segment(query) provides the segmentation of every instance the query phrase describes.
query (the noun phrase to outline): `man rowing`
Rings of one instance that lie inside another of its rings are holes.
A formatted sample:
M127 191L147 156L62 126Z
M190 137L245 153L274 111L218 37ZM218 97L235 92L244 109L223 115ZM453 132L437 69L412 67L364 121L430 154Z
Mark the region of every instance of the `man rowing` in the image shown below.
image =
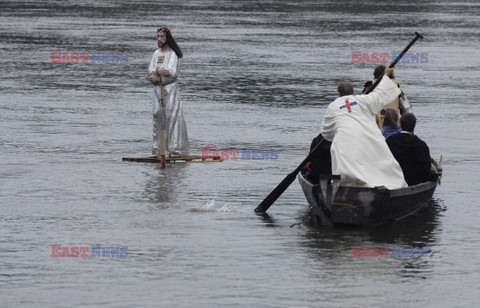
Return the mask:
M407 186L400 166L393 156L385 141L383 136L376 123L375 116L379 112L400 95L400 90L390 79L393 73L393 68L386 67L384 76L376 88L370 93L366 95L353 95L353 85L349 82L341 82L338 87L338 98L328 106L321 128L321 133L325 139L331 142L332 173L341 176L340 184L344 186L363 187L371 187L384 186L390 190Z
M400 89L401 92L399 96L392 101L387 107L397 110L402 115L405 113L413 113L413 109L409 101L403 91ZM385 70L385 65L378 65L374 70L374 80L368 81L364 84L364 88L362 94L366 92L370 86L374 83ZM393 73L390 77L393 82L400 88L399 84L394 78Z

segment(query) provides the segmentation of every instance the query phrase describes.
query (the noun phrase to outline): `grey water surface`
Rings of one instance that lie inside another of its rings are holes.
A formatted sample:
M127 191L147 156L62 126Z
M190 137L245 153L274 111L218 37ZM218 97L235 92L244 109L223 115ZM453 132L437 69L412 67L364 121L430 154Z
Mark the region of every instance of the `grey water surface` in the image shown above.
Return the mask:
M396 307L477 307L480 288L479 230L480 116L477 99L480 88L480 5L476 0L454 1L122 1L0 1L0 307L131 306L191 307L341 307L386 305ZM427 63L398 63L395 76L412 102L418 121L416 133L429 144L433 157L443 156L444 178L427 210L398 223L372 228L339 228L315 226L299 184L295 182L269 210L270 218L257 217L252 210L306 156L312 138L317 135L327 104L335 98L337 82L346 78L353 82L357 93L371 76L376 63L352 63L352 51L387 53L404 49L416 30L426 36L412 47L411 52L429 54ZM122 162L121 157L151 155L151 86L147 80L147 67L155 47L156 26L168 25L184 53L179 84L193 154L201 154L201 148L278 150L278 160L231 160L208 164L174 164L163 170L154 164ZM427 257L352 257L351 245L429 247ZM128 246L128 257L52 257L52 246ZM52 51L77 52L128 53L127 63L52 63Z

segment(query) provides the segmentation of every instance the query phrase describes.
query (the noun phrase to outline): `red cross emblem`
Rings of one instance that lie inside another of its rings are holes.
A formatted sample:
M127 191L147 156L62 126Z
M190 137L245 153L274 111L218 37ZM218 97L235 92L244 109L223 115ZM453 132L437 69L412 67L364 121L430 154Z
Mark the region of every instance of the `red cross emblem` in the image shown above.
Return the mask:
M357 104L355 101L351 103L350 103L348 99L346 99L345 104L346 105L340 106L340 109L347 108L348 113L351 113L352 111L351 106L353 106Z

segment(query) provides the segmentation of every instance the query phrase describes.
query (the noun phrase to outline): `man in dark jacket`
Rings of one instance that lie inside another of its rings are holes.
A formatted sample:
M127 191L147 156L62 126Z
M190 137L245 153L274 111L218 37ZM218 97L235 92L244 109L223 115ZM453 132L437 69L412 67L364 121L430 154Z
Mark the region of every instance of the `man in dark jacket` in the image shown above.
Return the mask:
M414 114L410 113L406 113L401 116L400 121L402 132L391 136L386 141L393 155L400 165L404 174L405 180L408 184L410 186L429 181L435 181L437 177L438 172L436 168L432 163L429 149L426 143L413 134L416 123L416 118Z
M322 134L320 134L313 139L310 148L310 153L323 139L323 142L320 146L320 148L310 162L308 162L306 166L307 174L311 182L318 185L319 181L320 175L332 175L331 157L330 150L331 142L323 138Z

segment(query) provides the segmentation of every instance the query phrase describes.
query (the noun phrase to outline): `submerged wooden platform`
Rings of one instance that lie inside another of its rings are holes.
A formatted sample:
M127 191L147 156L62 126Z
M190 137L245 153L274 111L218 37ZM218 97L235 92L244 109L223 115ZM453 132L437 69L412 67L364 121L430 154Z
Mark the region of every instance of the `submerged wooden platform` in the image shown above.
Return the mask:
M194 162L198 163L217 162L221 162L223 161L220 156L215 156L203 157L199 155L197 156L192 156L170 157L165 157L165 161L168 163L183 162ZM138 162L153 163L160 163L160 158L155 156L151 156L149 157L128 157L122 158L122 161Z

